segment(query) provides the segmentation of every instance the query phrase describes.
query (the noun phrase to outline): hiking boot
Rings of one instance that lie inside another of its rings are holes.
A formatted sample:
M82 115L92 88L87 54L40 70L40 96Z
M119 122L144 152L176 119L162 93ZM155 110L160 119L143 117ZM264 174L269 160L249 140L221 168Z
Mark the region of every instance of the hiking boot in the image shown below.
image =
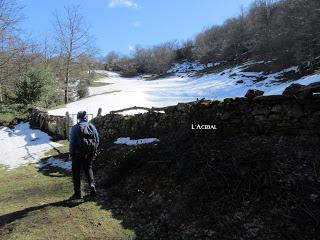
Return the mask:
M96 191L95 186L91 186L90 189L90 197L94 197L97 196L97 192Z
M70 200L77 200L82 199L81 194L76 194L76 193L72 195L69 199Z

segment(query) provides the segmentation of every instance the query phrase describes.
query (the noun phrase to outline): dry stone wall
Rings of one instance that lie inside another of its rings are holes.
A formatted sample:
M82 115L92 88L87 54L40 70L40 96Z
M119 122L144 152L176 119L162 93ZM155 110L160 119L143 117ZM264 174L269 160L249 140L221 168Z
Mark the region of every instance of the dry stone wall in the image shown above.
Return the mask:
M202 131L213 132L228 136L233 134L246 133L255 135L264 134L297 134L302 132L306 134L320 134L320 95L315 93L320 91L320 83L314 83L307 86L301 86L292 85L286 89L283 95L263 96L263 92L251 90L242 98L230 98L223 101L214 101L204 100L188 103L181 103L175 106L166 107L159 111L152 110L146 113L130 116L125 116L114 113L96 117L92 121L99 130L102 140L110 143L121 137L141 138L150 137L158 137L177 132L191 132ZM67 118L59 116L51 116L45 111L38 109L33 109L30 122L32 127L38 128L56 137L65 139L68 135Z
M101 134L103 139L109 142L113 141L119 137L143 138L146 137L160 137L169 133L183 131L187 132L196 131L214 131L224 135L228 135L240 133L258 134L296 134L300 132L311 134L320 134L320 95L314 95L307 98L294 96L280 95L275 96L263 96L228 99L221 101L200 101L189 103L179 104L175 106L164 108L164 113L156 112L150 112L133 116L124 116L116 114L110 114L95 118L93 121L97 127ZM207 130L201 129L196 128L204 128Z
M33 128L37 128L45 132L58 139L66 139L68 134L66 130L66 117L64 116L54 116L50 115L44 110L37 108L33 108L32 111L30 119L30 126Z

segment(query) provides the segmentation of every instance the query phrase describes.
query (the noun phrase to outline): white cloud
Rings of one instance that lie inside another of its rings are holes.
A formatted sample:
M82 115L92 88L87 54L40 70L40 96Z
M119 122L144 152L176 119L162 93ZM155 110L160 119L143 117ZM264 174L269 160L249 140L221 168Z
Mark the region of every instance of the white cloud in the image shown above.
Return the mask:
M109 8L123 7L130 8L138 8L138 4L135 1L131 0L109 0L109 5L108 3Z
M135 47L131 44L128 46L129 50L130 51L134 51L135 49Z
M138 28L140 28L142 24L140 21L135 21L132 23L133 27Z

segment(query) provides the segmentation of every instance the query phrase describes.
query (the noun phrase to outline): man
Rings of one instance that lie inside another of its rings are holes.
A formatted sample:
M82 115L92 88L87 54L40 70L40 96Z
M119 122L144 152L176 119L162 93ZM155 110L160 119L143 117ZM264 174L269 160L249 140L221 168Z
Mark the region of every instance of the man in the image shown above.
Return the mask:
M92 168L93 161L95 157L97 148L99 143L99 135L94 125L88 122L87 112L82 111L77 114L78 123L72 127L70 135L70 141L69 148L70 154L72 161L72 170L74 189L74 195L69 199L81 199L81 168L83 169L88 183L90 188L90 196L92 197L96 196L96 192L94 178Z

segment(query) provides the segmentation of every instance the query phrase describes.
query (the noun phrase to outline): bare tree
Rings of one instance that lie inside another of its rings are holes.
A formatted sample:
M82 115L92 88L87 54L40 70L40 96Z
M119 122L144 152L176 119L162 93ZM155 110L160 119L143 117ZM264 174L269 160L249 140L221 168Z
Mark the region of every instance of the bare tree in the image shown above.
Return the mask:
M16 1L12 0L0 0L0 38L3 38L6 34L10 34L16 30L17 24L21 19L22 17L21 12L22 8L17 5Z
M272 51L274 32L275 17L278 9L277 4L275 0L256 0L253 5L249 14L250 21L250 25L252 28L253 34L253 38L256 43L255 46L256 50L265 53L269 53Z
M105 63L105 69L110 70L115 70L113 71L117 70L115 66L119 62L121 57L120 54L114 51L112 51L107 54L107 55L103 60Z
M52 42L49 41L49 37L47 35L41 43L40 46L40 52L43 58L43 64L45 69L49 70L50 65L50 61L54 56L54 54L55 50L53 45Z
M177 49L176 44L175 42L169 42L155 46L151 49L152 53L152 57L151 62L152 60L151 68L153 73L161 74L165 73L170 67L173 63L175 59L175 50Z
M22 8L17 5L16 1L12 0L0 0L0 102L4 101L3 100L3 96L6 91L4 85L10 83L8 76L10 75L9 67L10 69L14 65L13 62L17 57L17 56L22 50L20 42L16 35L17 29L17 24L22 18L21 10Z
M137 46L135 49L134 54L135 63L137 71L137 73L142 73L142 74L150 72L150 68L152 68L151 64L152 56L152 51L149 49L145 49Z
M60 50L60 55L64 60L64 72L65 94L65 103L68 103L69 99L69 88L71 68L75 61L79 56L92 50L92 39L89 33L89 28L80 12L79 6L69 6L64 8L65 12L63 16L62 16L55 12L55 21L54 25L55 29L57 43Z

